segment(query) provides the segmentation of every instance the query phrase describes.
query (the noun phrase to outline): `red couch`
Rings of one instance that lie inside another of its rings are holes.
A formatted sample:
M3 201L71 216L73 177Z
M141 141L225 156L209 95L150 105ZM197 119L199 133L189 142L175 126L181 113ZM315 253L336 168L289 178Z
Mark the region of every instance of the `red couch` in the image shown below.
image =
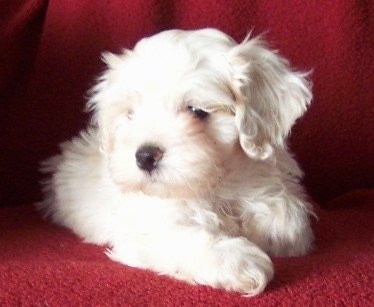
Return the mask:
M60 0L0 0L0 286L0 306L25 305L205 305L330 305L373 306L374 272L374 192L373 188L374 168L374 51L374 4L369 1L314 1L292 0L286 2L241 0L224 1L206 0L140 0L136 1ZM250 298L202 286L194 286L146 271L127 267L108 260L103 253L103 248L82 243L70 232L43 221L33 208L32 203L40 198L37 167L39 161L56 152L58 143L72 136L85 125L88 115L82 113L87 91L103 67L99 60L102 50L119 51L124 47L131 48L138 39L168 28L194 29L215 26L241 41L250 28L256 34L265 32L268 41L301 70L313 69L314 100L307 114L294 128L290 143L306 173L305 184L316 205L319 217L314 223L316 242L315 251L306 257L274 259L276 274L274 280L261 296Z

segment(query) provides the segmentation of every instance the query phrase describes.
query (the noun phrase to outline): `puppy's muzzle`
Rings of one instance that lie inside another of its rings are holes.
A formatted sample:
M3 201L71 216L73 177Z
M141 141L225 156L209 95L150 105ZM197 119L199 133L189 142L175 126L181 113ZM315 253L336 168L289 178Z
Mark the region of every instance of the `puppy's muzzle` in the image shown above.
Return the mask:
M140 169L150 172L156 168L159 162L162 158L164 152L160 147L152 145L142 145L136 152L135 156L137 165Z

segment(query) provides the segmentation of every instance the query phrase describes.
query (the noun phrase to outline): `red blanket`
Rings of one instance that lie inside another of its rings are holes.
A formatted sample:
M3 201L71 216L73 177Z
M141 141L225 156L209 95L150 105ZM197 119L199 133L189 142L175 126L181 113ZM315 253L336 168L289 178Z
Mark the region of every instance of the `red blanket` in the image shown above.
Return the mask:
M68 231L43 222L30 206L1 210L0 229L1 252L0 257L0 306L31 305L70 306L74 305L97 306L147 306L200 306L204 305L225 306L243 306L247 305L284 306L371 306L373 302L374 276L373 216L374 193L367 191L361 191L339 198L340 205L354 197L358 205L329 211L319 211L319 219L315 224L317 240L315 251L307 257L274 259L276 272L274 280L260 297L246 298L236 293L231 293L202 286L193 286L147 271L131 268L114 262L106 258L102 248L82 243L79 239Z

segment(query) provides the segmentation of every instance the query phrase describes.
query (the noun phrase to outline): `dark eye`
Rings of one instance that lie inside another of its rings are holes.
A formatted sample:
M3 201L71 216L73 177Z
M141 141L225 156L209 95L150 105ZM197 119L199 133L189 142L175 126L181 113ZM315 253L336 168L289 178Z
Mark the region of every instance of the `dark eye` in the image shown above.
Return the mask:
M134 113L132 109L129 109L127 112L127 118L131 120L133 119Z
M200 119L203 119L207 117L210 114L201 109L193 107L194 106L188 106L188 111L189 111L195 116Z

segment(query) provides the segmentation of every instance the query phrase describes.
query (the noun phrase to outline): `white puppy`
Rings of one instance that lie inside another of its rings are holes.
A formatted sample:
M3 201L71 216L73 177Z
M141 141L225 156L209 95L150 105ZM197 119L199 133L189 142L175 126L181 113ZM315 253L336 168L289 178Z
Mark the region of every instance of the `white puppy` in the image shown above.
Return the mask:
M308 217L312 211L299 184L302 172L288 151L285 141L295 120L304 113L311 100L310 85L303 74L291 70L287 61L268 49L259 38L247 39L239 45L218 30L206 29L195 31L170 30L140 41L132 51L126 50L120 55L105 53L103 58L108 67L94 88L87 107L94 112L93 124L76 138L61 145L62 153L43 163L43 171L52 175L44 182L45 200L38 205L54 222L68 227L87 242L108 245L108 257L127 265L148 269L193 283L208 285L253 295L260 293L273 277L273 268L269 256L302 256L310 250L313 237Z

